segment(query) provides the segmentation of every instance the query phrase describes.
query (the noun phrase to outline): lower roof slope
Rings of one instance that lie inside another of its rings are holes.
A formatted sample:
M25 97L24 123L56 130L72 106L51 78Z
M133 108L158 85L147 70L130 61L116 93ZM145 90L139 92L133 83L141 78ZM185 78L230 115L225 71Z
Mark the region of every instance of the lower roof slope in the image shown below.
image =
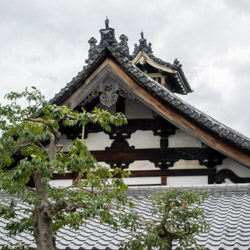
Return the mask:
M230 185L211 185L190 187L195 190L200 189L210 189L210 195L203 205L205 209L205 216L210 225L210 232L196 236L198 244L208 249L224 249L228 250L233 249L242 249L240 250L250 249L250 184L232 184ZM97 219L92 219L87 222L87 224L82 226L79 230L75 231L67 227L63 228L58 234L57 239L57 245L58 249L84 249L89 250L100 249L118 249L121 242L129 240L128 230L122 229L116 232L106 225L100 225ZM135 202L137 212L149 220L150 216L151 201L148 197L158 190L166 190L170 188L165 186L155 187L134 187L129 189L128 195ZM7 221L0 217L0 246L11 243L14 244L18 242L23 241L32 247L35 247L32 236L28 233L23 233L19 236L8 238L4 229ZM173 249L177 249L176 241L174 242ZM1 194L1 199L6 199L7 197ZM20 211L19 215L21 219L24 216ZM179 188L184 190L184 187Z

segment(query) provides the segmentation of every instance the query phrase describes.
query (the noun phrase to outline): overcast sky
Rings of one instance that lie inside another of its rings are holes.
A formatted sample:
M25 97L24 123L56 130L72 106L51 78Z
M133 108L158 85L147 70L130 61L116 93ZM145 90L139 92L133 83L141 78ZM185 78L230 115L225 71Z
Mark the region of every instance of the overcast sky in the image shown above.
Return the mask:
M129 39L130 52L134 51L134 43L138 43L142 29L148 42L152 42L152 48L155 55L165 61L172 63L176 57L180 60L187 78L194 92L186 96L179 96L214 118L249 137L250 137L250 7L250 0L153 0L87 0L0 0L0 103L4 103L3 96L10 91L21 91L27 86L36 86L50 99L74 77L82 68L88 52L88 39L93 36L100 42L99 29L104 28L104 21L107 15L110 20L110 26L115 29L117 40L123 32Z

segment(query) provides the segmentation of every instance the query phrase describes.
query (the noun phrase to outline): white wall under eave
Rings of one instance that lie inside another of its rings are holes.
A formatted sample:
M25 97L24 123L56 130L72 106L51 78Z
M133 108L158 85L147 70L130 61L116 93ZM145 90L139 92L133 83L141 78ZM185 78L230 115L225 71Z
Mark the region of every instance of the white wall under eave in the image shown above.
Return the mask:
M198 160L180 160L176 162L175 162L173 167L168 168L171 170L176 169L205 169L208 167L204 166L203 166L199 164Z
M62 146L63 147L63 151L67 151L65 152L69 151L69 147L72 146L72 142L74 142L70 139L67 139L67 136L64 134L62 134L62 135L57 145L58 145L58 147Z
M201 148L202 147L202 143L193 137L191 136L179 129L177 129L175 134L168 137L168 144L170 148L177 147L197 147Z
M158 168L155 168L154 163L153 163L149 161L136 161L132 163L129 166L128 170L131 171L146 170L155 170Z
M145 106L145 105L140 102L137 103L130 100L126 100L125 103L125 115L127 119L152 119L153 117L152 110L151 110Z
M97 163L105 167L106 167L111 170L110 165L104 162L99 162Z
M63 180L52 180L48 183L52 186L55 187L64 187L71 186L73 181L72 179L65 179Z
M128 185L161 185L161 177L131 177L129 178L125 178L123 179L125 184Z
M207 185L208 183L208 177L206 176L176 176L178 177L170 176L172 177L167 177L167 185L170 186L190 186L203 185Z
M110 140L108 135L103 132L99 132L97 133L89 133L87 139L86 137L85 142L88 148L88 150L105 150L106 147L110 147L112 142L112 140Z
M244 166L229 158L225 158L227 159L224 159L222 165L220 165L216 166L217 172L223 169L227 169L233 171L237 176L242 177L250 177L250 169Z
M108 135L103 132L98 132L100 133L89 133L87 138L85 139L84 140L89 151L90 150L105 150L105 147L110 147L112 142L112 140L110 140ZM61 138L58 143L59 148L61 146L62 146L64 151L69 151L69 147L72 145L72 141L71 139L67 139L66 135L62 134Z
M137 130L136 132L131 134L131 138L127 140L130 146L135 146L136 149L151 148L160 148L160 136L157 136L153 135L153 131L147 131Z

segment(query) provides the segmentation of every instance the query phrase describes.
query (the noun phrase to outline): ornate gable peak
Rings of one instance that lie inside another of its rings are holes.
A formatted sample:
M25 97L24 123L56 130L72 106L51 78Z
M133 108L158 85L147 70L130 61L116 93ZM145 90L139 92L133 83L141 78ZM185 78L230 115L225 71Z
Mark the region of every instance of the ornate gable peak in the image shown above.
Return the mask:
M95 72L92 77L88 78L83 85L82 85L76 90L72 94L72 95L63 102L62 105L66 105L70 108L74 109L78 106L84 106L88 103L92 102L95 98L99 98L101 103L106 107L110 107L115 104L118 100L119 96L132 100L134 102L139 102L139 100L131 91L131 87L116 73L114 69L109 62L109 60L105 60L99 68Z
M84 60L87 64L91 64L98 56L101 51L109 46L110 46L116 49L122 53L122 54L128 58L130 58L129 49L127 42L128 42L128 38L127 36L123 34L119 37L120 41L118 43L115 37L115 31L113 28L109 27L109 20L106 16L105 24L105 28L104 29L100 29L101 39L99 45L96 45L97 41L94 37L91 37L89 41L88 42L90 46L88 53L88 59Z
M126 90L118 83L120 82L109 70L104 78L103 76L103 81L101 78L99 85L84 99L80 105L80 106L84 106L91 101L96 98L99 97L101 104L109 108L117 102L120 95L126 99L130 99L135 102L139 102L139 100Z

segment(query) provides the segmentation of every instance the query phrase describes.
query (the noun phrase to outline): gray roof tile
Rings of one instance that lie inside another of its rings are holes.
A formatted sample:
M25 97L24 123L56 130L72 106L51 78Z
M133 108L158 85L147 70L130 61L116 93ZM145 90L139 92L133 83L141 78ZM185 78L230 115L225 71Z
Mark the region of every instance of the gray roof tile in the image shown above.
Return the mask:
M250 196L249 192L250 188L250 184L235 184L231 185L214 185L191 187L194 189L210 189L211 193L210 197L204 202L205 214L206 219L210 224L210 232L201 234L196 236L198 243L208 249L249 249L250 241ZM57 236L57 245L58 249L118 249L119 243L129 239L128 230L125 229L115 232L105 225L99 225L97 219L93 219L88 221L86 225L81 226L79 230L74 231L68 227L66 227L60 231ZM151 203L149 197L157 190L166 190L170 187L159 186L161 187L144 187L130 188L128 194L136 204L136 210L142 214L145 218L149 218ZM33 238L29 233L25 232L16 237L7 237L6 232L3 228L7 221L0 217L0 246L7 242L15 244L21 240L34 247ZM177 247L176 242L174 242L174 247ZM179 188L184 190L184 187Z

